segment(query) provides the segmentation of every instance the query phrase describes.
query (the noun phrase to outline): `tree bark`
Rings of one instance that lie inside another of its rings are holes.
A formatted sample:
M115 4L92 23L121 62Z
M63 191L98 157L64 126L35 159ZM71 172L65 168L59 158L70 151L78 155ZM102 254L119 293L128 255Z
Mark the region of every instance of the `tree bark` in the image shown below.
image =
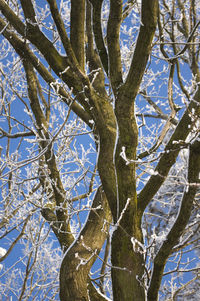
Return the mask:
M87 221L79 236L70 247L65 254L61 265L60 272L60 297L61 301L67 301L76 300L89 301L88 288L90 281L88 274L92 266L96 259L96 255L98 255L107 236L107 232L109 228L109 223L111 220L110 210L108 205L106 196L101 187L97 191L93 202L92 209L89 214Z

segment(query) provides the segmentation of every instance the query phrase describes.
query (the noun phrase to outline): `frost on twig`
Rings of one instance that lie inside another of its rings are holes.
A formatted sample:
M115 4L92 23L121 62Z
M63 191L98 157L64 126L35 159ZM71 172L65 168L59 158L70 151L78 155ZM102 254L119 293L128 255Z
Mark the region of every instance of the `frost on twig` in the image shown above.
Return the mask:
M121 150L120 155L122 158L126 163L126 165L128 165L132 163L138 163L143 161L139 160L136 160L128 159L126 155L126 150L125 146L122 146L122 152Z

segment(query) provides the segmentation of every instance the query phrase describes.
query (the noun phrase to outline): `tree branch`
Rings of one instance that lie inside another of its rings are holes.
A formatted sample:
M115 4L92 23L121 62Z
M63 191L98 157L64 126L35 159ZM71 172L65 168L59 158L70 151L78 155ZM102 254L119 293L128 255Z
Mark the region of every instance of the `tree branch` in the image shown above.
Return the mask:
M148 204L152 199L159 189L165 180L165 179L168 174L170 169L175 162L180 150L179 145L173 142L184 141L188 135L191 130L190 127L192 123L190 116L193 109L195 115L199 116L200 112L200 84L194 96L194 98L190 103L179 123L176 128L172 136L166 146L164 152L161 157L155 169L156 174L152 175L138 196L138 205L142 215L145 209Z
M120 27L122 20L122 0L110 0L110 10L108 22L107 27L107 40L109 61L109 74L113 91L116 93L117 89L122 83L123 82L122 77L122 69L121 56L119 40Z
M52 143L48 144L49 139L49 135L47 131L48 127L45 117L41 109L39 101L37 94L37 83L36 76L33 69L32 65L28 62L24 60L23 62L27 80L28 84L28 93L30 101L31 108L35 117L37 125L39 135L43 140L39 143L42 149L48 148L47 149L44 155L45 157L45 161L50 171L50 177L57 209L56 210L56 216L57 220L60 224L59 228L60 230L60 235L59 240L64 249L66 249L72 243L74 238L71 233L70 226L68 220L65 198L65 193L57 166L55 156L52 147Z
M102 66L102 63L100 59L100 53L98 54L96 50L94 48L94 42L92 28L91 12L92 8L90 3L91 2L87 1L86 16L86 30L87 40L86 55L86 59L88 63L89 61L89 68L90 72L89 77L91 83L95 90L101 92L99 93L106 96L105 83L105 78Z
M28 19L26 19L26 27L24 24L7 4L4 0L0 0L0 7L1 11L6 18L10 23L17 31L20 35L26 39L27 39L37 47L41 52L44 56L47 61L52 67L57 74L58 74L67 68L68 65L66 59L60 55L53 45L45 35L41 32L37 23L32 23L32 21ZM30 13L31 9L29 7L29 10L25 10L26 14Z
M105 240L107 236L107 232L111 218L110 210L107 201L105 194L100 186L97 191L92 205L92 209L89 214L87 221L78 238L74 243L68 250L65 255L61 265L60 274L60 300L65 301L77 300L83 298L88 301L88 290L87 283L91 280L85 281L85 279L88 279L88 274L93 264L96 259L96 256L100 251Z
M19 240L24 234L25 229L28 222L30 218L30 214L26 219L20 234L18 235L12 243L8 250L7 250L6 254L1 257L0 258L0 262L1 262L9 255L13 248L17 243Z
M146 66L150 52L151 52L152 42L156 28L158 12L158 0L142 0L142 12L141 23L139 32L135 48L133 55L131 65L125 82L120 89L124 91L122 93L126 94L130 102L135 99L138 92L139 88Z
M72 48L81 67L81 70L84 71L85 67L85 4L85 0L71 0L71 5L70 26L70 39L72 47Z
M108 56L104 41L103 37L101 19L101 12L103 0L98 1L90 0L88 0L92 3L93 9L93 14L92 12L93 20L93 30L95 39L95 43L98 50L98 53L100 57L102 64L107 75L108 75Z
M5 131L1 128L0 129L0 139L4 137L10 138L14 138L25 137L35 136L34 132L30 131L31 132L20 132L12 134L9 133Z
M66 53L69 57L72 64L78 65L78 62L76 58L69 39L66 32L65 26L63 20L60 15L57 5L56 0L48 0L51 12L53 18L60 37L63 45L65 49ZM27 0L23 0L25 1Z
M41 32L37 23L32 23L32 21L26 18L26 27L22 22L3 0L0 0L0 8L3 14L7 19L10 23L25 40L29 40L32 44L36 46L37 48L42 54L48 63L54 71L71 89L72 86L77 94L81 91L84 84L85 77L84 75L76 64L72 64L68 57L62 57L56 49L51 41ZM82 104L85 108L86 103L83 99ZM81 100L81 97L78 99Z
M178 215L172 227L163 243L158 252L154 260L153 270L148 291L148 300L156 300L157 298L158 292L162 278L163 272L167 259L171 252L173 248L177 243L183 232L189 220L191 214L193 203L194 198L197 191L199 187L200 182L199 178L200 168L200 142L198 139L190 146L189 155L188 178L188 187L186 187L181 203Z
M12 32L6 28L5 27L6 23L0 18L0 30L4 29L2 33L7 40L9 41L16 51L20 57L27 59L32 63L35 68L49 85L55 86L55 91L68 106L71 102L69 96L65 89L59 84L57 83L55 79L51 74L41 62L33 53L30 49L27 44L26 44L13 32ZM78 103L74 102L73 102L72 106L72 110L85 122L86 122L89 127L92 127L88 120L91 120L90 112L89 107L87 111L85 111ZM81 101L80 102L85 104L86 107L86 102L83 100L85 99L82 94L78 94L77 98ZM75 84L71 78L71 83Z

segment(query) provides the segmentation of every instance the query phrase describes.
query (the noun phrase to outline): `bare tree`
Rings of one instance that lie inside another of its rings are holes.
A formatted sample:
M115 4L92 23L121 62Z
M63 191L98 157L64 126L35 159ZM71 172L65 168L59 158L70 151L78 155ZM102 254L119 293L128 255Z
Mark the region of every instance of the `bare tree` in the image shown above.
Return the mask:
M1 114L0 137L2 142L1 157L1 237L3 244L0 253L2 284L0 290L3 297L14 296L18 300L58 300L58 291L60 300L115 300L174 300L190 298L195 284L199 288L199 267L194 257L199 245L199 219L200 148L199 124L200 108L200 73L199 64L200 42L200 4L194 0L134 0L59 0L36 1L26 0L0 0L1 60ZM20 250L14 263L9 259L15 250Z

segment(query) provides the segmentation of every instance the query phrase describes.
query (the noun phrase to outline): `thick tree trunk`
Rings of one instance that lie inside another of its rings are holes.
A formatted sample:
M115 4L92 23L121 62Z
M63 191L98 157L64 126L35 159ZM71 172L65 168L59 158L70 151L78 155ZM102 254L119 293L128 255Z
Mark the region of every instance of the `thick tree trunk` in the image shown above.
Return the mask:
M125 234L123 230L119 226L113 234L112 239L112 266L113 264L112 273L113 297L114 301L131 300L136 300L141 301L145 300L145 295L144 288L142 285L142 277L144 273L144 264L143 255L137 246L135 252L133 250L133 245L129 236Z
M79 236L67 251L63 259L60 270L60 300L65 301L80 300L89 301L88 292L88 285L90 284L90 280L88 274L92 266L96 259L96 256L100 251L105 240L107 236L107 232L111 221L111 216L110 211L105 194L100 186L97 192L94 199L93 204L93 210L91 210L86 223Z

